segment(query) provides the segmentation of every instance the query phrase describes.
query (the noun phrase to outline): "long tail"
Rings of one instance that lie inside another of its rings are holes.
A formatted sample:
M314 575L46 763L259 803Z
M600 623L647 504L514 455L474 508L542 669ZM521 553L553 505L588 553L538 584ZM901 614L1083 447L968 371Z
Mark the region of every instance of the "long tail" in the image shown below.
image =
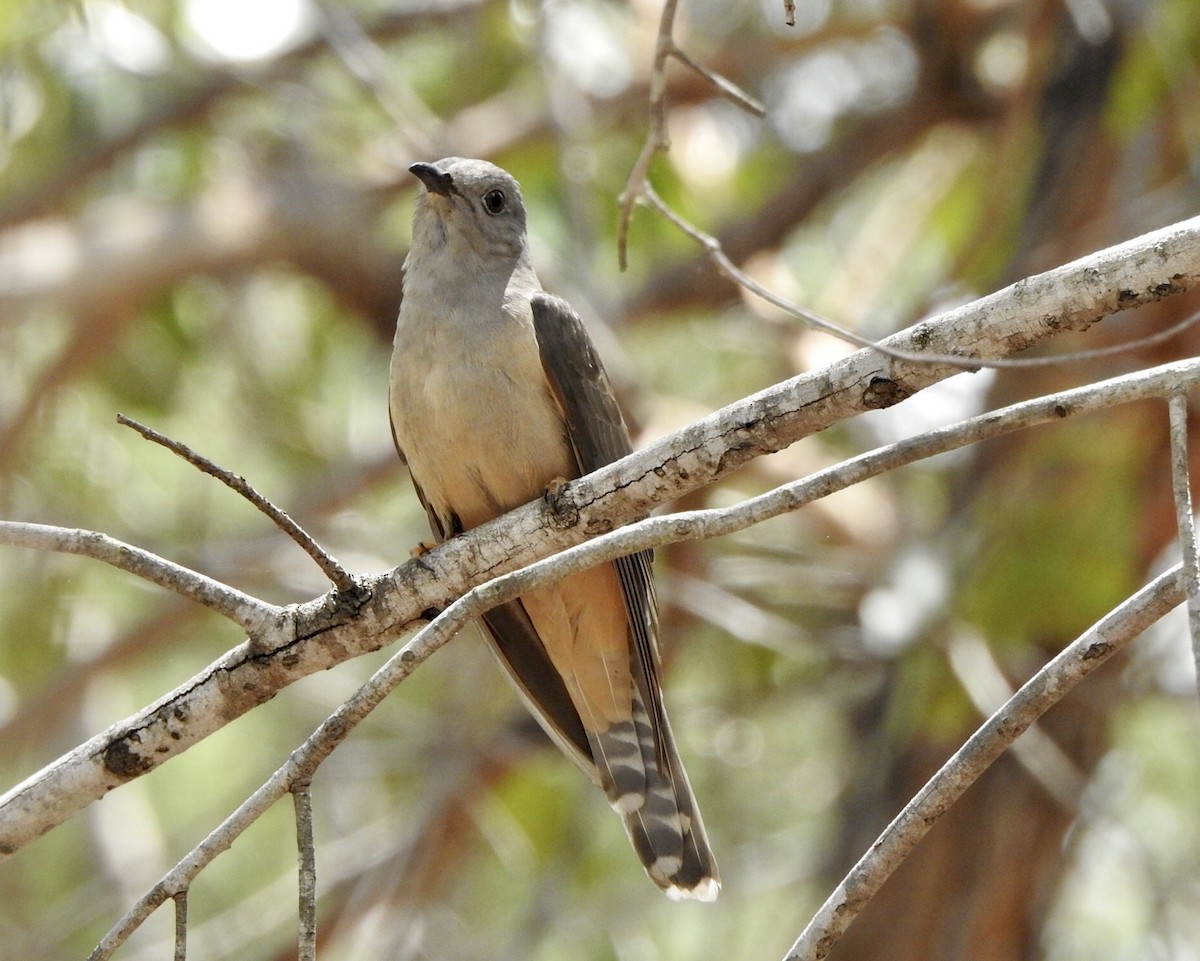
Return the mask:
M700 815L665 715L660 715L657 734L641 697L635 687L632 720L614 725L601 734L589 734L601 783L614 809L620 814L632 844L650 879L672 899L716 900L721 882Z

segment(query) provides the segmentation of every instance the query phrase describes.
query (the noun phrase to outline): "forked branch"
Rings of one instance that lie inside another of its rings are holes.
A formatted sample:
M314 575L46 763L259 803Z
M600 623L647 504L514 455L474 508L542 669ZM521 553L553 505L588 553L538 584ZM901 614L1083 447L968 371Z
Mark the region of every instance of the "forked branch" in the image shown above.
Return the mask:
M284 511L260 493L243 478L219 466L187 445L168 437L137 421L118 413L117 422L131 428L147 439L162 446L176 454L203 472L217 479L249 501L254 507L268 516L272 521L313 559L338 591L352 595L358 590L355 582L336 559L326 551Z

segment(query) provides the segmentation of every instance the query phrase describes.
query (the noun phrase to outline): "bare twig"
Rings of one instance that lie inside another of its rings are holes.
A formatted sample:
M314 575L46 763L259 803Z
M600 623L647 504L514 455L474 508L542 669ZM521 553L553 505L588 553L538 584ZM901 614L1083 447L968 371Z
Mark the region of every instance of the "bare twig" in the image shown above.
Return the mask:
M296 779L291 788L295 811L297 834L298 868L298 916L299 924L297 961L316 961L316 866L310 777Z
M299 775L294 754L278 771L243 803L151 889L117 922L91 952L87 961L102 961L109 958L157 907L187 890L192 880L219 854L230 847L234 840L260 817L272 804L286 793Z
M650 127L645 142L632 167L618 204L617 252L620 270L627 268L628 233L637 203L649 204L678 229L699 244L719 273L727 279L809 326L858 347L873 347L885 355L910 362L953 366L965 369L1059 365L1137 348L1164 340L1200 319L1199 312L1167 331L1155 333L1145 339L1089 352L1024 359L988 358L967 353L939 354L898 351L794 303L764 287L735 265L717 240L675 212L655 191L649 180L650 165L658 154L669 150L666 99L666 61L674 57L709 82L717 92L755 116L765 116L765 107L726 78L703 67L678 46L673 35L678 0L666 0L662 11L650 75L649 111ZM785 0L785 17L788 25L795 25L795 7L792 0Z
M242 496L267 516L314 560L337 590L352 597L359 590L352 576L287 514L252 487L245 479L221 467L181 442L172 439L122 414L118 414L117 422L133 429L147 439L159 444L181 457L201 471L214 477Z
M235 840L284 795L309 782L319 766L365 717L435 651L449 641L471 616L461 614L482 587L460 600L455 607L434 620L393 656L350 698L325 720L303 744L295 750L281 767L138 901L109 931L89 955L88 961L106 961L152 913L168 899L187 889L193 880L221 853L229 849ZM304 831L298 822L298 836Z
M175 908L174 957L174 961L186 961L188 924L188 890L185 888L174 895L173 899Z
M1200 320L1200 312L1192 313L1183 320L1162 331L1157 331L1133 341L1090 350L1032 358L987 358L965 354L939 354L899 350L860 334L791 301L764 287L735 265L716 238L701 230L674 211L647 182L643 187L641 201L652 207L702 248L717 271L732 282L809 326L858 347L874 349L889 357L909 362L952 366L967 370L986 368L1020 368L1070 364L1122 353L1167 341Z
M1172 484L1187 595L1188 620L1198 687L1200 689L1200 558L1197 554L1197 542L1191 498L1187 432L1188 398L1185 390L1171 394L1168 400Z
M762 104L726 78L702 66L683 51L673 37L678 0L665 0L656 37L655 53L649 75L649 130L642 148L632 167L624 189L618 200L617 252L620 270L627 268L627 239L634 208L649 186L649 169L656 155L669 149L666 96L667 90L666 68L668 60L673 57L703 78L719 94L755 116L764 116L766 111Z
M711 85L716 92L750 114L762 118L766 113L766 108L761 102L747 93L727 78L709 69L693 59L672 40L670 47L670 55L691 69Z
M650 71L649 132L618 200L617 252L620 269L627 267L628 234L634 209L639 202L651 206L676 227L700 245L720 274L798 320L856 346L875 349L886 356L913 363L949 366L968 370L984 367L1018 367L1071 363L1090 356L1133 349L1138 343L1118 345L1095 352L1027 359L989 357L982 353L958 350L954 354L907 350L865 337L768 290L736 266L723 249L719 241L682 217L660 198L649 181L649 170L656 155L669 149L666 101L666 63L672 56L704 77L722 94L752 113L761 116L766 110L729 81L699 65L678 46L673 36L678 0L665 0L657 33L654 59ZM1200 312L1170 330L1151 334L1146 342L1159 342L1200 319ZM789 24L794 24L794 5L787 1L785 9Z
M97 532L44 525L0 520L0 544L87 556L111 565L196 602L236 623L253 638L262 632L265 624L279 615L280 609L211 578L142 549Z
M656 39L655 54L649 77L649 106L650 128L642 148L632 167L624 189L618 200L617 250L619 266L622 271L627 268L627 241L634 208L648 184L649 169L657 154L670 148L666 122L666 62L674 47L672 35L678 0L665 0Z
M1175 566L1113 610L1048 663L978 729L909 802L830 895L788 953L784 961L818 961L827 957L849 925L938 819L1018 736L1093 670L1123 648L1184 599L1182 567Z

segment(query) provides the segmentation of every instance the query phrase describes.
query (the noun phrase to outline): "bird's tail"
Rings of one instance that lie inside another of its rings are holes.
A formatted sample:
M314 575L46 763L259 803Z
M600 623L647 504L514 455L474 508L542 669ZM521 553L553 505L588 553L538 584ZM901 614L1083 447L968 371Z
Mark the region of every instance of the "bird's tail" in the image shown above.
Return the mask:
M614 808L621 816L629 838L650 879L672 899L716 900L720 887L718 871L691 788L679 756L664 712L653 723L635 686L632 720L614 725L601 734L590 734L601 784Z

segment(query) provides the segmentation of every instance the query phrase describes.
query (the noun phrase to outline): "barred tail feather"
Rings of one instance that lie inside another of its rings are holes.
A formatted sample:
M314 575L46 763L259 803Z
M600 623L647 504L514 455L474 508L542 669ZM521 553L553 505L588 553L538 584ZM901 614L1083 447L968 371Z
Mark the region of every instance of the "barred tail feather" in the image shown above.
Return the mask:
M664 715L657 736L639 694L634 693L632 720L614 725L603 733L589 734L601 783L613 807L621 816L631 842L650 879L672 899L715 900L721 884L697 806Z

